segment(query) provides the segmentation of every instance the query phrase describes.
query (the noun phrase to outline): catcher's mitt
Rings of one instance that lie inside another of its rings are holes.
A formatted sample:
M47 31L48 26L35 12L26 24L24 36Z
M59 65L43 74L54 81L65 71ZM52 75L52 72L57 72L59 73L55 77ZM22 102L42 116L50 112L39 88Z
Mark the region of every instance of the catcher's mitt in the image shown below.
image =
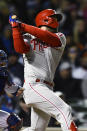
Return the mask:
M8 126L8 131L19 131L22 127L23 123L23 119L20 119L19 116L15 115L17 114L11 113L7 120Z

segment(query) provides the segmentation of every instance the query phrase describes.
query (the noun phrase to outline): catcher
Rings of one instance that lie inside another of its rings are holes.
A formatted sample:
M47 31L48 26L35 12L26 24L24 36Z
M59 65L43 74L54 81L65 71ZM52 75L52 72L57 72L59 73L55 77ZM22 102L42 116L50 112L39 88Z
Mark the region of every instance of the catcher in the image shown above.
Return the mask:
M9 93L14 96L18 96L23 92L23 88L21 88L17 85L13 84L9 79L8 74L9 76L7 69L8 62L7 58L7 54L2 50L0 50L0 96L5 94L5 93L9 94ZM23 123L22 119L20 119L17 115L13 113L9 113L5 111L1 110L0 111L0 128L3 128L4 131L19 131L22 127L22 123Z

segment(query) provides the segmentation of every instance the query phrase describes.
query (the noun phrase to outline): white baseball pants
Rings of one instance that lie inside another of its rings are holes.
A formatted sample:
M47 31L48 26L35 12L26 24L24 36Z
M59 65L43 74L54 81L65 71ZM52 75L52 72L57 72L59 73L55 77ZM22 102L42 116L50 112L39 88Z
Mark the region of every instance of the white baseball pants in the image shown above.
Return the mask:
M37 83L35 84L29 83L28 82L24 84L25 89L24 94L24 99L26 103L27 104L32 107L31 116L31 127L29 128L24 129L24 131L45 131L46 128L48 124L49 120L51 116L55 118L61 125L62 130L65 131L71 131L70 129L70 125L72 121L71 110L71 109L61 98L56 96L53 91L48 88L46 84L42 83Z

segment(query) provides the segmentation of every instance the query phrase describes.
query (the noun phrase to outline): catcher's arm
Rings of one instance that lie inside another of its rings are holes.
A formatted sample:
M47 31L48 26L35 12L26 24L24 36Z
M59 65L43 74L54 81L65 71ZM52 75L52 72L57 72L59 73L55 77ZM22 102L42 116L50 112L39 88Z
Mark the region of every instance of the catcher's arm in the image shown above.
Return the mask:
M6 93L9 93L15 96L20 96L23 92L24 90L25 89L15 84L11 84L11 85L6 84L4 89Z

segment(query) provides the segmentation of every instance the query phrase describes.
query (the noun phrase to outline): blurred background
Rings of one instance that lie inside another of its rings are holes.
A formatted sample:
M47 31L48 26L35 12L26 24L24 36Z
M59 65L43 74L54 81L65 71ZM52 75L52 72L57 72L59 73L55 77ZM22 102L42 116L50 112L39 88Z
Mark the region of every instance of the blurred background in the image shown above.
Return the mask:
M72 106L72 111L73 117L78 127L87 127L87 0L0 0L0 49L3 49L8 55L8 69L13 82L17 83L17 84L22 86L23 85L24 77L24 68L22 55L19 54L15 52L13 45L12 35L11 30L8 19L9 19L9 14L15 14L24 22L31 25L35 25L35 17L39 11L49 8L55 9L56 11L61 13L63 15L63 19L60 23L59 32L61 32L65 34L67 41L66 47L60 63L55 73L54 82L55 83L54 90L57 94L59 90L60 92L63 96L63 98L66 102ZM26 126L30 125L30 109L28 110L24 103L23 105L23 100L20 101L18 105L18 102L17 104L18 98L9 97L7 95L0 97L0 108L9 112L14 112L18 114L19 116L24 118L24 126ZM49 123L49 127L59 127L59 124L52 118Z

